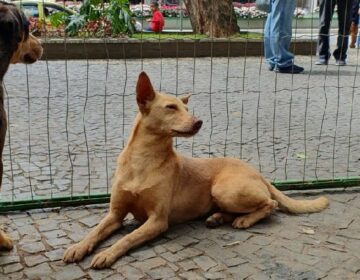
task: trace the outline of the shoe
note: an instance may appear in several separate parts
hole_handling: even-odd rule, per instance
[[[279,67],[274,69],[275,72],[280,73],[297,74],[304,72],[304,68],[294,64],[286,67]]]
[[[315,65],[328,65],[328,60],[324,58],[319,58],[315,63]]]
[[[346,66],[347,65],[346,60],[344,60],[338,59],[340,60],[336,60],[336,66]]]
[[[275,67],[275,65],[269,64],[268,65],[268,69],[269,71],[273,71]]]

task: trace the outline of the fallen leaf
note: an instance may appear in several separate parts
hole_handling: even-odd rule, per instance
[[[309,228],[302,228],[302,232],[306,234],[313,235],[315,234],[315,231],[313,229]]]

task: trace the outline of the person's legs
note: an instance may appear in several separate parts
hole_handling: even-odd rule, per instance
[[[319,11],[320,22],[319,23],[319,32],[317,48],[319,59],[320,60],[322,60],[327,63],[327,60],[330,58],[331,54],[329,50],[329,33],[330,25],[334,9],[336,2],[336,0],[320,0],[319,5],[320,10]]]
[[[351,23],[351,16],[352,0],[339,0],[337,1],[338,9],[338,22],[339,28],[337,42],[337,48],[334,52],[333,54],[336,60],[338,60],[345,61],[347,56],[348,43],[350,27]]]
[[[292,66],[294,56],[289,50],[291,40],[292,30],[292,21],[293,13],[295,9],[296,1],[292,0],[282,1],[284,0],[271,0],[271,10],[268,16],[266,28],[270,28],[268,43],[270,50],[265,53],[267,60],[271,62],[276,68],[283,68],[287,67]],[[273,55],[270,57],[266,56],[269,54]]]
[[[271,43],[271,38],[272,34],[271,29],[271,21],[272,23],[271,11],[270,11],[267,18],[264,29],[264,52],[265,58],[269,68],[269,70],[273,70],[275,66],[275,61],[274,63],[275,58],[274,57],[274,53],[272,52]]]

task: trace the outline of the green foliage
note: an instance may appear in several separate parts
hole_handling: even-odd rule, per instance
[[[57,12],[52,14],[51,14],[49,18],[50,23],[53,27],[57,28],[67,23],[69,17],[67,13],[63,12]]]
[[[128,0],[111,0],[106,13],[109,21],[110,20],[112,24],[112,30],[113,34],[133,34],[134,32],[134,26],[131,20],[131,12],[129,8],[129,5]]]
[[[71,35],[93,36],[100,37],[107,36],[132,35],[134,32],[134,26],[132,22],[130,9],[128,0],[110,0],[109,3],[105,3],[101,0],[85,0],[78,15],[71,15],[66,27],[66,32]]]
[[[75,14],[70,16],[67,24],[65,30],[65,32],[72,36],[73,36],[77,35],[78,31],[85,26],[85,17],[86,16],[82,15]]]

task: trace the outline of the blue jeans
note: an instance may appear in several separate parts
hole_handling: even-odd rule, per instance
[[[271,0],[270,11],[268,14],[265,26],[264,35],[264,47],[265,57],[267,62],[271,68],[281,68],[290,66],[293,64],[294,54],[289,51],[292,33],[292,20],[296,4],[296,0]]]

